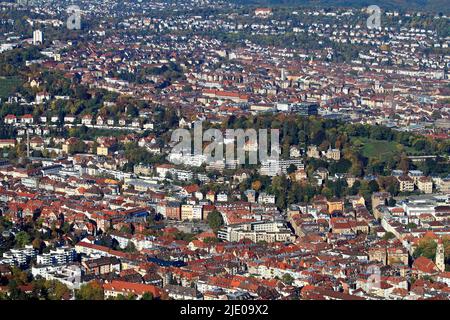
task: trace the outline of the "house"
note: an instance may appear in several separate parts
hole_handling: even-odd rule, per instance
[[[331,214],[336,211],[343,211],[344,209],[344,201],[341,200],[336,198],[331,198],[333,199],[327,200],[327,203],[328,213]]]
[[[327,180],[329,173],[329,172],[326,168],[322,167],[319,167],[319,168],[315,170],[314,175],[318,175],[322,180]]]
[[[119,259],[115,257],[101,257],[96,259],[86,260],[82,262],[82,266],[87,274],[91,274],[98,275],[107,274],[111,272],[116,271],[120,272],[121,266]]]
[[[126,124],[126,119],[124,118],[120,118],[118,121],[119,125],[121,126],[125,126]]]
[[[141,127],[141,123],[140,123],[139,119],[134,119],[131,124],[131,126],[135,128],[139,128]]]
[[[202,294],[196,289],[194,288],[179,286],[177,285],[167,284],[163,289],[167,294],[169,297],[175,300],[203,300]]]
[[[299,181],[307,179],[307,174],[305,170],[303,169],[299,169],[294,172],[293,176],[295,180],[295,181]]]
[[[301,153],[297,146],[291,146],[290,149],[289,154],[291,159],[292,158],[297,158],[301,156]]]
[[[155,166],[157,175],[162,178],[166,178],[172,171],[175,167],[174,165],[170,164],[160,164],[162,165],[157,165]]]
[[[264,193],[260,193],[258,197],[258,203],[265,204],[275,204],[275,196],[270,194]]]
[[[67,123],[74,123],[76,119],[75,116],[70,115],[66,115],[64,118],[64,122]]]
[[[41,82],[37,79],[34,79],[29,82],[30,83],[30,87],[32,88],[36,88],[40,86]]]
[[[227,193],[222,192],[218,194],[217,195],[217,201],[220,202],[226,202],[228,201],[228,197]]]
[[[189,185],[182,187],[182,193],[187,196],[192,195],[193,195],[200,190],[200,187],[196,184],[191,184],[193,185]]]
[[[247,201],[253,203],[257,202],[256,201],[256,194],[255,190],[249,189],[250,190],[246,190],[244,193],[247,198]]]
[[[171,201],[165,205],[165,215],[167,219],[181,220],[181,205],[179,202]]]
[[[62,151],[65,153],[69,153],[70,149],[70,147],[80,142],[80,140],[79,139],[75,137],[71,137],[64,142],[62,146]]]
[[[211,190],[207,192],[206,196],[206,200],[208,200],[213,203],[215,202],[215,192]]]
[[[266,18],[272,15],[273,13],[271,8],[259,8],[255,9],[254,13],[256,17]]]
[[[112,152],[115,151],[116,143],[117,145],[117,140],[114,138],[101,138],[103,139],[99,139],[100,144],[97,148],[96,153],[97,151],[97,155],[107,156],[108,155]]]
[[[14,147],[16,143],[16,140],[14,139],[0,139],[0,149],[3,148],[5,148]]]
[[[30,114],[26,114],[21,117],[21,123],[26,124],[33,124],[34,122],[33,116]]]
[[[96,119],[96,124],[100,126],[101,126],[105,125],[106,121],[106,119],[102,116],[99,115]]]
[[[17,122],[17,117],[15,115],[9,114],[6,117],[5,115],[4,123],[7,124],[16,124]]]
[[[44,147],[44,140],[40,137],[34,137],[30,139],[30,147],[34,149],[40,149]]]
[[[330,147],[325,154],[325,158],[333,160],[338,161],[340,160],[340,150],[338,149],[331,149],[331,147]]]
[[[309,145],[307,149],[307,157],[312,158],[320,159],[320,153],[317,147],[318,146],[313,145]]]
[[[193,220],[193,205],[189,204],[185,204],[181,206],[181,220]]]
[[[51,98],[49,94],[44,92],[39,92],[41,93],[37,93],[35,98],[36,104],[41,104],[45,102],[46,101],[50,100],[50,98]]]

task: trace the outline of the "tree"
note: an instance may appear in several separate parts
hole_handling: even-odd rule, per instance
[[[260,190],[262,185],[261,181],[257,180],[253,182],[252,185],[251,184],[253,190],[258,191]]]
[[[130,240],[124,250],[125,252],[132,253],[136,252],[137,250],[133,242],[131,241]]]
[[[222,215],[219,211],[215,210],[214,210],[208,214],[207,221],[209,225],[212,229],[216,231],[220,229],[223,225],[224,223]]]
[[[288,168],[287,169],[287,173],[290,174],[294,173],[297,169],[297,168],[294,164],[290,164]]]
[[[390,232],[386,232],[382,238],[383,240],[387,240],[394,239],[395,237],[395,235],[394,234]]]
[[[437,243],[436,242],[433,238],[429,237],[425,237],[420,240],[418,245],[413,254],[414,258],[418,257],[423,256],[434,261],[436,252],[437,247]]]
[[[376,180],[371,180],[368,184],[369,189],[371,193],[378,192],[380,189],[378,184]]]

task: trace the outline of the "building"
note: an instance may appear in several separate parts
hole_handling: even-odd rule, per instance
[[[439,190],[444,193],[450,193],[450,178],[444,178],[446,179],[441,179],[441,181],[439,183]]]
[[[177,285],[167,284],[163,289],[167,294],[169,297],[175,300],[203,300],[203,296],[202,295],[197,289],[188,287],[179,286]]]
[[[165,207],[165,215],[167,219],[181,220],[181,206],[179,202],[171,201],[167,203]]]
[[[258,8],[254,10],[255,16],[259,17],[266,18],[272,15],[272,9],[270,8]]]
[[[101,257],[96,259],[86,260],[82,262],[82,266],[87,274],[91,274],[98,275],[107,274],[115,271],[120,272],[121,266],[119,259],[115,257]]]
[[[82,270],[78,265],[72,264],[70,265],[46,266],[39,265],[32,267],[31,272],[34,278],[35,277],[39,276],[49,281],[56,281],[60,282],[68,287],[68,289],[73,290],[80,289],[82,282]]]
[[[281,174],[286,174],[288,169],[291,165],[295,166],[296,170],[300,169],[304,169],[304,165],[301,158],[295,158],[291,159],[284,160],[280,159],[269,159],[265,161],[261,162],[260,171],[261,175],[271,176],[275,176]]]
[[[338,161],[340,160],[340,151],[339,149],[335,149],[329,148],[325,154],[325,158],[333,160]]]
[[[16,143],[16,140],[14,139],[0,139],[0,149],[3,148],[7,148],[14,147]]]
[[[147,284],[135,283],[123,281],[114,280],[110,283],[106,283],[103,285],[104,291],[104,295],[105,299],[111,298],[115,298],[121,295],[124,296],[130,296],[128,295],[136,296],[137,299],[141,299],[144,294],[147,293],[151,294],[155,298],[159,298],[161,295],[161,290],[155,286]]]
[[[422,171],[418,170],[410,170],[407,175],[413,179],[415,184],[417,184],[419,179],[423,177],[424,177],[424,175]]]
[[[77,255],[75,249],[67,247],[61,247],[54,249],[50,250],[50,252],[37,255],[37,265],[59,265],[72,263],[76,259]]]
[[[375,208],[380,205],[386,205],[387,200],[391,197],[390,193],[386,192],[376,192],[372,194],[371,199],[372,203],[372,207]]]
[[[30,263],[32,259],[36,257],[37,253],[37,252],[31,245],[27,245],[23,248],[17,249],[11,249],[11,250],[4,253],[2,258],[0,258],[0,264],[2,264],[13,265],[23,267],[21,266],[26,266]]]
[[[211,190],[207,192],[206,196],[206,200],[208,200],[212,203],[216,202],[215,201],[215,192]]]
[[[272,222],[263,221],[259,221],[230,226],[228,226],[219,231],[218,238],[232,242],[236,242],[244,239],[248,239],[254,242],[264,241],[270,243],[277,242],[294,241],[296,236],[293,236],[290,229],[286,227],[283,222],[276,221]]]
[[[264,193],[260,193],[258,197],[258,203],[265,204],[275,204],[275,196],[270,194]]]
[[[400,192],[410,192],[414,191],[414,181],[411,177],[403,175],[404,176],[400,176],[397,178],[399,182],[399,188]]]
[[[43,44],[43,32],[40,30],[35,30],[33,33],[33,45],[38,45]]]
[[[193,220],[193,205],[189,204],[183,204],[181,207],[181,220]]]
[[[317,147],[318,146],[313,145],[309,145],[307,149],[307,157],[312,158],[320,159],[320,153]]]
[[[220,202],[227,202],[228,200],[228,194],[224,192],[221,192],[217,194],[217,201]]]
[[[194,205],[192,208],[192,220],[202,220],[203,218],[203,206],[201,205]]]
[[[296,103],[289,106],[289,111],[293,113],[295,113],[299,115],[304,116],[318,115],[318,107],[319,107],[317,103],[304,102],[302,103]]]
[[[331,214],[336,211],[341,211],[341,213],[344,209],[344,201],[334,198],[333,199],[327,200],[327,203],[328,213]]]
[[[420,191],[426,194],[431,194],[433,191],[433,183],[430,177],[421,177],[417,179],[417,186]]]

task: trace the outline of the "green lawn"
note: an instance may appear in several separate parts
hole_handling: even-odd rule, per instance
[[[405,150],[404,146],[398,143],[393,141],[389,142],[388,141],[376,140],[365,138],[361,138],[353,138],[352,141],[353,145],[360,147],[360,149],[363,155],[368,158],[377,157],[381,157],[399,153],[403,150]]]
[[[22,84],[22,82],[20,78],[16,77],[0,77],[0,98],[6,98],[12,94],[13,94],[16,88]]]

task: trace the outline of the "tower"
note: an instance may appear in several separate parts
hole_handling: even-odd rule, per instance
[[[439,240],[437,244],[436,255],[436,259],[435,263],[437,268],[442,272],[446,271],[445,270],[445,251],[444,246],[441,240]]]
[[[43,34],[41,30],[35,30],[33,33],[33,45],[35,45],[42,44],[43,42]]]

